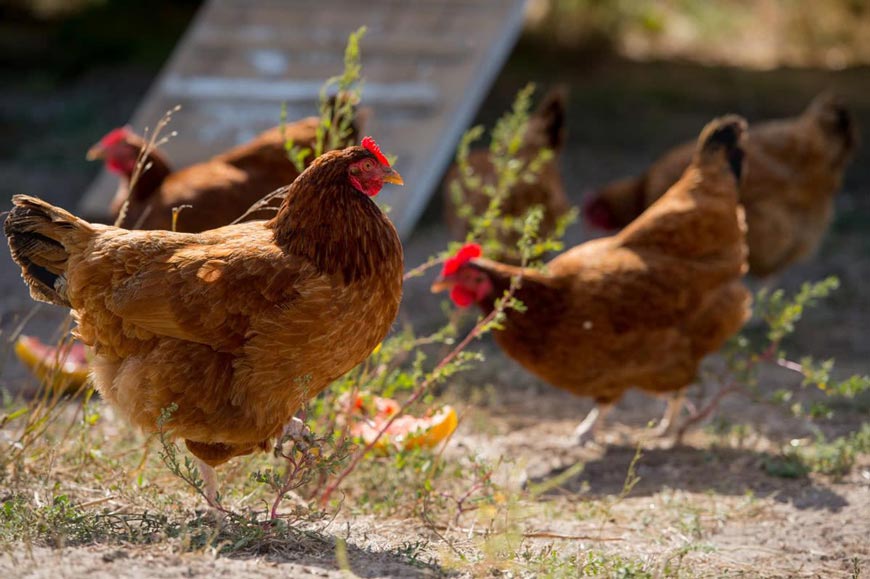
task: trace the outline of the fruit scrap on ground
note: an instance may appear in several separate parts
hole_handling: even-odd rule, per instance
[[[421,417],[405,414],[396,418],[373,447],[380,452],[388,452],[391,446],[398,450],[410,450],[420,448],[432,448],[449,437],[457,427],[458,419],[456,412],[451,406],[446,405]],[[339,400],[340,409],[349,410],[350,434],[366,444],[371,444],[387,423],[400,409],[400,403],[393,399],[380,397],[364,392],[356,395],[351,405],[347,394]]]
[[[88,364],[86,347],[81,343],[76,341],[61,341],[57,347],[44,344],[38,337],[22,335],[17,339],[14,350],[17,356],[27,368],[42,381],[51,387],[72,393],[82,387],[88,378]]]

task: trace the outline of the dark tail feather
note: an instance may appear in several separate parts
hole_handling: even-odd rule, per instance
[[[716,155],[719,151],[723,151],[731,169],[738,183],[741,179],[743,171],[745,151],[743,147],[747,126],[745,119],[735,115],[728,115],[714,120],[705,126],[699,138],[696,154],[696,159],[702,162]]]
[[[543,123],[543,127],[546,137],[547,146],[555,150],[560,150],[564,145],[566,137],[566,96],[567,90],[561,86],[553,89],[544,96],[535,114]]]
[[[12,198],[14,206],[7,216],[4,227],[13,260],[22,268],[22,275],[34,299],[68,307],[70,306],[66,293],[66,267],[69,256],[66,244],[75,240],[81,235],[88,235],[93,231],[87,223],[62,210],[36,198],[19,195]]]
[[[826,92],[819,95],[810,103],[805,114],[815,118],[824,132],[837,142],[840,149],[839,154],[835,156],[835,164],[843,164],[849,159],[860,144],[860,134],[854,117],[841,97],[831,92]]]

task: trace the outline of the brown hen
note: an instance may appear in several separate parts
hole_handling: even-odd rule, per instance
[[[117,220],[125,201],[130,200],[119,226],[130,229],[171,230],[173,226],[172,208],[187,205],[177,218],[176,231],[200,232],[230,224],[245,213],[253,204],[269,193],[293,181],[299,174],[299,169],[289,160],[284,143],[289,140],[299,147],[313,150],[320,121],[319,117],[311,117],[266,130],[250,141],[235,147],[203,162],[175,171],[163,152],[156,148],[147,148],[142,170],[131,191],[130,182],[136,168],[138,156],[147,143],[126,126],[110,132],[88,151],[89,160],[103,160],[107,169],[119,175],[121,179],[117,192],[109,207],[113,221]],[[363,116],[358,114],[354,122],[350,125],[345,143],[354,143],[358,137]],[[248,214],[245,220],[266,219],[274,216],[274,210],[265,209]],[[312,161],[310,154],[306,159],[306,165]],[[270,205],[277,207],[280,199]]]
[[[816,98],[802,115],[796,118],[755,124],[746,143],[747,171],[740,189],[740,199],[746,211],[750,271],[759,278],[780,272],[795,262],[813,256],[833,217],[833,198],[841,185],[843,173],[857,145],[858,133],[852,116],[839,99],[828,93]],[[686,143],[666,153],[641,176],[624,179],[605,186],[591,198],[584,208],[585,217],[590,224],[605,229],[621,228],[631,222],[678,180],[692,159],[694,143]]]
[[[544,214],[538,231],[543,238],[552,234],[559,218],[570,210],[559,166],[561,152],[565,142],[565,97],[563,89],[556,89],[547,94],[534,114],[530,117],[521,148],[516,157],[526,163],[536,158],[543,148],[551,150],[554,154],[543,166],[533,182],[519,181],[513,186],[500,206],[501,214],[521,218],[535,205],[543,206]],[[455,184],[461,183],[458,166],[454,165],[445,179],[444,195],[445,219],[452,236],[456,239],[465,239],[469,231],[469,221],[457,213],[457,202],[470,206],[473,215],[482,215],[492,200],[480,189],[470,189],[460,188],[460,199],[455,199],[452,190]],[[497,178],[489,150],[476,150],[469,153],[468,163],[482,184],[495,184]],[[515,247],[520,235],[514,232],[501,232],[499,238],[504,248],[509,249]]]
[[[385,183],[401,183],[401,179],[368,137],[362,146],[324,154],[290,185],[279,212],[272,220],[249,222],[194,234],[159,231],[135,231],[89,223],[34,197],[18,196],[4,226],[10,248],[34,299],[72,308],[79,338],[94,349],[92,377],[97,390],[133,424],[154,432],[161,410],[177,404],[170,426],[200,460],[212,500],[215,492],[213,467],[233,457],[266,447],[305,402],[367,357],[387,333],[397,313],[402,291],[403,250],[394,226],[371,198]]]
[[[607,410],[631,386],[654,393],[677,392],[660,426],[662,435],[673,428],[682,400],[682,392],[695,378],[701,359],[716,350],[746,322],[750,297],[741,280],[747,265],[742,216],[737,200],[737,186],[742,166],[744,120],[727,116],[711,123],[702,131],[692,163],[679,181],[641,216],[619,234],[581,244],[549,261],[544,271],[519,268],[476,257],[481,250],[470,245],[446,263],[440,279],[433,286],[433,291],[448,289],[457,305],[476,303],[486,312],[493,310],[495,300],[504,294],[515,275],[523,278],[516,294],[528,311],[508,310],[502,329],[494,332],[495,340],[507,354],[544,381],[575,394],[596,398],[597,406],[575,432],[581,440],[594,436]]]

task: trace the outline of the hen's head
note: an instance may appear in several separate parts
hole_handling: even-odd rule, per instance
[[[401,176],[390,165],[372,138],[366,136],[361,145],[329,151],[319,156],[289,185],[279,192],[285,195],[278,214],[266,225],[275,230],[275,242],[289,253],[311,260],[320,271],[328,274],[341,273],[347,283],[382,273],[402,277],[403,250],[398,234],[386,214],[371,198],[379,193],[385,183],[403,184]]]
[[[432,293],[449,290],[451,299],[458,307],[467,307],[475,303],[479,303],[493,293],[494,289],[492,281],[487,273],[476,265],[474,260],[482,255],[481,247],[476,244],[466,244],[452,257],[445,261],[441,274],[431,287]]]
[[[98,143],[91,147],[87,153],[87,160],[100,160],[104,161],[106,168],[129,179],[134,172],[142,144],[142,140],[127,126],[114,129],[105,135]]]
[[[350,158],[347,168],[348,179],[355,189],[370,197],[376,196],[380,191],[385,183],[403,185],[403,181],[398,172],[393,169],[372,137],[364,137],[360,147],[351,148]]]

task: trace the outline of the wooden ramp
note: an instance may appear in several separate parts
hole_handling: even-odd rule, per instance
[[[200,161],[278,123],[282,101],[287,103],[288,120],[315,114],[319,91],[325,79],[341,72],[347,36],[363,24],[369,28],[361,44],[364,85],[361,104],[374,110],[365,132],[374,136],[384,151],[398,156],[396,166],[407,182],[404,188],[387,187],[377,199],[392,208],[391,217],[404,238],[410,233],[451,160],[461,133],[466,129],[513,46],[522,26],[524,0],[372,0],[362,3],[346,0],[207,0],[130,122],[137,131],[153,126],[166,110],[181,104],[169,128],[179,134],[164,147],[176,168]],[[105,216],[118,178],[102,171],[78,207],[85,216]]]

